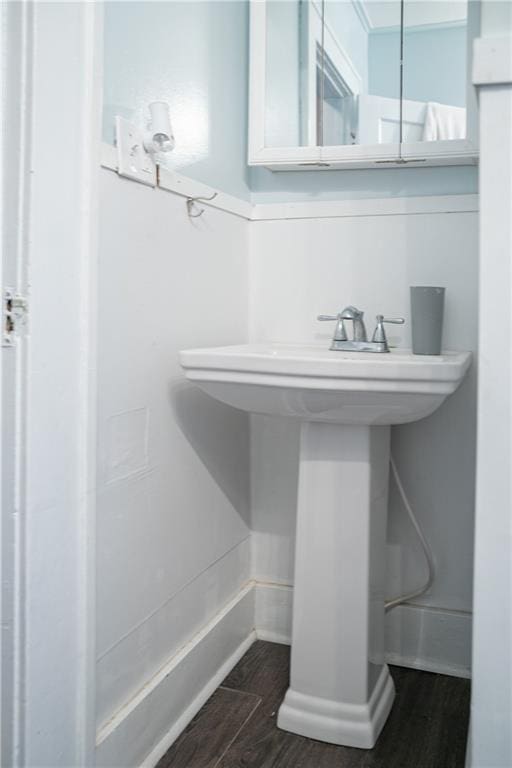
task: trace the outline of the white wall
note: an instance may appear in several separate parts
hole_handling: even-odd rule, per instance
[[[476,350],[477,337],[477,213],[435,213],[421,215],[375,216],[254,222],[252,226],[250,270],[252,339],[297,342],[310,340],[329,344],[333,327],[315,321],[318,313],[333,313],[352,303],[365,310],[370,333],[375,314],[404,315],[407,325],[389,327],[389,340],[400,346],[410,346],[409,285],[436,284],[447,286],[444,348]],[[466,613],[471,610],[474,486],[476,369],[474,365],[462,387],[434,415],[422,421],[393,429],[392,447],[406,490],[435,554],[437,573],[433,587],[416,604]],[[292,583],[298,444],[298,426],[292,422],[253,416],[252,421],[252,496],[253,572],[256,578],[264,581]],[[386,593],[391,596],[417,586],[426,577],[423,556],[395,489],[391,486],[388,537],[389,575]],[[469,654],[469,636],[465,653]]]
[[[110,171],[101,169],[98,328],[98,398],[97,607],[97,720],[100,729],[164,664],[232,598],[249,576],[249,433],[247,416],[215,401],[185,383],[178,361],[178,351],[182,348],[244,342],[247,332],[247,220],[211,208],[195,223],[188,218],[184,198],[122,179]]]

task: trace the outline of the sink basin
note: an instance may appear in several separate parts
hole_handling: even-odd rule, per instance
[[[188,378],[213,397],[237,408],[256,413],[291,416],[305,420],[357,424],[380,425],[404,423],[420,419],[434,412],[446,397],[457,388],[470,364],[472,354],[465,352],[447,352],[439,356],[417,356],[408,351],[398,350],[380,354],[332,351],[315,345],[248,344],[244,345],[182,351],[180,358]]]
[[[301,419],[290,685],[278,714],[278,727],[314,739],[347,746],[372,748],[392,707],[395,689],[385,661],[384,619],[385,548],[389,465],[390,425],[413,421],[430,415],[459,386],[472,360],[469,352],[447,352],[439,356],[416,356],[401,350],[378,354],[332,351],[316,345],[252,344],[237,346],[181,351],[180,360],[188,378],[217,400],[247,411]]]

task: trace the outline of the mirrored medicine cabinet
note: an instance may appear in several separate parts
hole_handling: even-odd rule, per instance
[[[472,40],[480,33],[480,2],[476,0],[251,0],[249,132],[249,164],[277,170],[319,169],[472,164],[478,162],[476,93],[471,83]]]

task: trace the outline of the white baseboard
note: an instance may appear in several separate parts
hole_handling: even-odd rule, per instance
[[[402,605],[389,612],[386,617],[386,661],[391,664],[469,679],[471,656],[471,614],[462,612],[412,605]],[[255,626],[258,639],[287,644],[291,644],[291,624],[293,588],[289,586],[257,582],[255,586]]]
[[[472,615],[466,612],[454,611],[415,605],[404,604],[389,612],[386,618],[386,656],[388,663],[458,677],[471,678],[471,653]]]
[[[198,694],[189,706],[173,725],[143,762],[140,768],[153,768],[159,761],[215,691],[225,678],[247,651],[256,639],[256,633],[253,630],[237,648],[214,675],[203,689]]]
[[[128,702],[102,727],[97,735],[96,756],[96,766],[103,768],[112,766],[152,768],[163,755],[255,640],[254,623],[254,582],[249,582],[231,601]]]
[[[289,645],[291,644],[293,586],[274,583],[255,582],[255,626],[258,639]]]

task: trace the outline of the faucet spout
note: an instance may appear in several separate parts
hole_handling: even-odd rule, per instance
[[[341,320],[351,320],[353,323],[353,341],[360,341],[365,342],[368,340],[367,333],[363,318],[364,316],[364,312],[360,311],[355,306],[351,305],[344,309],[340,315]]]

